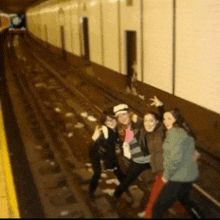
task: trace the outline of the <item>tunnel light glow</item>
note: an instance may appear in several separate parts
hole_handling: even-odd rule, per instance
[[[109,0],[110,3],[114,3],[119,1],[118,0]]]
[[[95,6],[97,3],[97,1],[92,1],[90,4],[90,6]]]
[[[10,14],[10,16],[11,18],[17,16],[17,14]]]
[[[8,19],[9,15],[4,13],[0,13],[0,16],[3,17],[7,17]]]

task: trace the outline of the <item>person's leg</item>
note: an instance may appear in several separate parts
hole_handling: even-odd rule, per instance
[[[114,173],[119,181],[120,182],[121,182],[125,179],[126,175],[124,174],[120,168],[121,167],[117,167],[116,171],[115,169],[114,172]]]
[[[118,169],[114,170],[114,174],[115,174],[120,183],[124,180],[126,176],[121,169],[118,163],[117,158],[115,164],[116,164],[116,168]]]
[[[155,176],[154,180],[154,184],[152,188],[148,203],[147,204],[145,210],[145,214],[144,218],[152,218],[152,209],[153,205],[155,202],[161,190],[164,185],[164,183],[161,178],[163,177],[161,176],[163,175],[159,174]]]
[[[185,183],[183,184],[183,188],[180,192],[178,196],[178,200],[183,204],[189,215],[193,218],[204,218],[204,217],[197,205],[190,199],[189,195],[192,188],[192,183]]]
[[[166,210],[172,206],[177,199],[179,192],[182,188],[181,184],[182,183],[169,181],[163,187],[158,196],[156,201],[153,206],[153,218],[163,218],[163,215]]]
[[[118,167],[118,163],[117,158],[115,153],[115,149],[114,151],[110,150],[109,149],[105,155],[104,153],[104,162],[106,170],[110,169],[114,169]]]
[[[118,199],[120,199],[119,198],[123,192],[125,192],[128,188],[137,178],[142,172],[144,170],[148,168],[148,165],[146,164],[140,164],[133,162],[132,162],[127,173],[125,178],[120,184],[117,188],[114,194],[115,198]],[[150,164],[149,167],[150,169]]]
[[[99,179],[100,179],[101,175],[101,166],[100,157],[98,156],[91,158],[91,161],[93,170],[93,174],[92,178],[90,182],[89,189],[90,198],[92,199],[94,198],[94,194],[97,188]]]
[[[111,170],[115,168],[116,166],[116,160],[115,155],[114,153],[110,151],[106,151],[106,152],[102,154],[102,159],[104,163],[104,166],[106,170]]]

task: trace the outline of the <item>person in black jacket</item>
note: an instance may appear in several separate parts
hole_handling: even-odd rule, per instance
[[[93,175],[91,180],[90,182],[89,191],[90,199],[94,201],[94,195],[98,185],[98,182],[101,176],[102,167],[101,165],[101,161],[103,161],[104,169],[109,170],[113,170],[119,181],[120,183],[124,178],[125,176],[118,165],[118,163],[116,153],[116,148],[119,144],[118,133],[116,128],[117,122],[115,118],[113,113],[112,108],[109,109],[103,112],[103,115],[101,119],[101,125],[96,126],[94,133],[92,137],[93,141],[90,145],[89,148],[89,155],[92,166],[93,171]]]

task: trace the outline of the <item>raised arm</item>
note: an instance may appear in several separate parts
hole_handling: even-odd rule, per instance
[[[157,107],[157,108],[159,112],[159,114],[162,120],[164,111],[164,106],[163,102],[162,102],[155,96],[152,98],[149,99],[153,102],[149,105]]]
[[[157,106],[155,107],[163,106],[163,104],[155,95],[154,97],[149,99],[152,101],[151,106]]]
[[[98,124],[95,128],[95,130],[92,136],[93,141],[96,141],[99,137],[101,135],[102,129]]]

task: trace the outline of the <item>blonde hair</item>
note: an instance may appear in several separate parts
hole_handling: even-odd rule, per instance
[[[135,114],[133,112],[129,111],[127,113],[129,114],[130,122],[129,124],[125,125],[119,122],[118,117],[117,118],[117,126],[119,137],[121,141],[124,141],[125,135],[125,130],[131,125],[132,125],[133,121],[132,119]],[[132,130],[132,126],[131,127]]]

